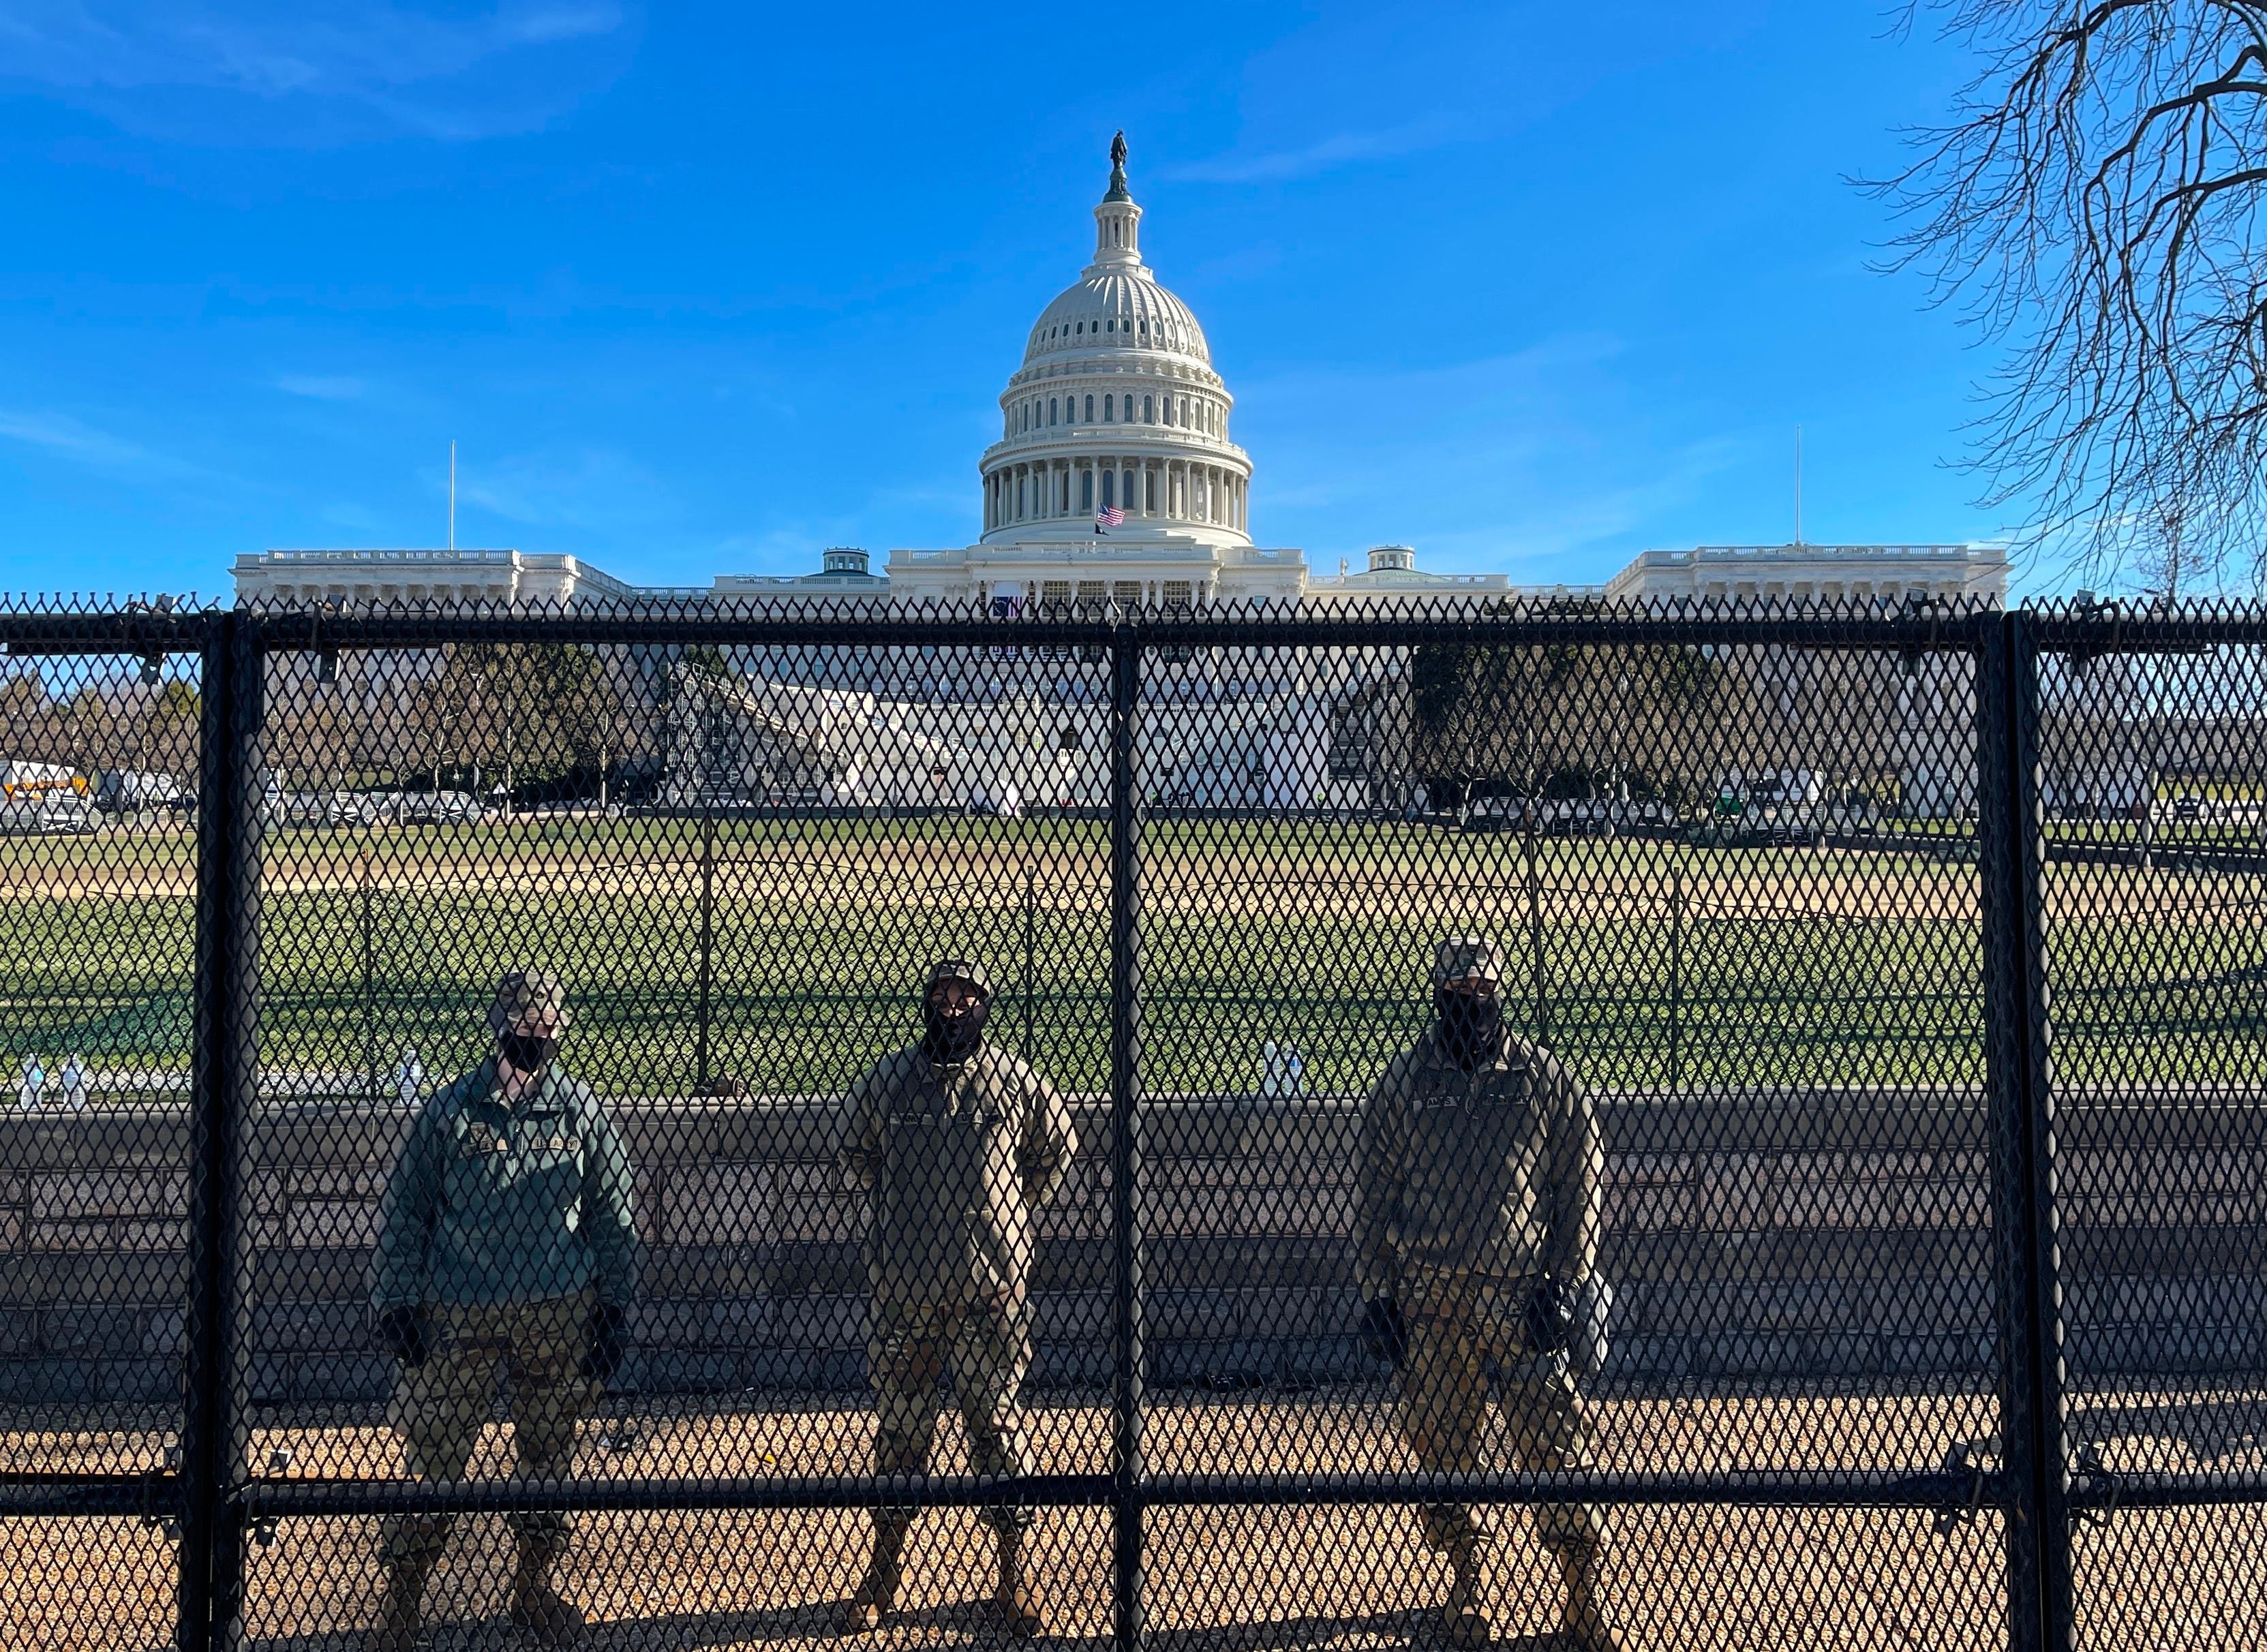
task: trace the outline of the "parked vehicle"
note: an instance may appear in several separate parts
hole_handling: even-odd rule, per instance
[[[1460,823],[1462,830],[1477,833],[1490,833],[1522,830],[1524,824],[1524,800],[1515,797],[1482,798],[1468,805]]]
[[[96,822],[92,800],[84,794],[69,790],[0,794],[0,833],[75,833],[94,830]]]
[[[479,820],[484,814],[478,799],[467,792],[446,789],[436,792],[414,792],[400,794],[396,816],[402,824],[462,824]]]
[[[95,806],[108,812],[130,813],[159,809],[185,810],[194,806],[194,798],[173,775],[161,772],[127,770],[102,770],[92,790]]]

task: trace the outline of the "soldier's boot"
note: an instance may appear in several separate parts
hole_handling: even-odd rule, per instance
[[[1032,1588],[1023,1561],[1022,1529],[1005,1525],[996,1528],[998,1573],[994,1601],[1011,1637],[1028,1641],[1044,1633],[1036,1592]]]
[[[1493,1644],[1493,1626],[1487,1614],[1484,1592],[1481,1540],[1476,1535],[1460,1535],[1447,1549],[1452,1568],[1452,1589],[1439,1612],[1442,1634],[1450,1645],[1461,1649],[1486,1648]]]
[[[1581,1652],[1626,1652],[1626,1645],[1602,1611],[1597,1596],[1599,1544],[1594,1540],[1559,1546],[1554,1551],[1566,1590],[1560,1633],[1564,1640]]]
[[[551,1572],[566,1546],[564,1538],[557,1535],[521,1535],[518,1540],[517,1559],[508,1611],[508,1621],[542,1646],[554,1648],[571,1647],[582,1638],[586,1625],[582,1612],[558,1594],[551,1580]]]
[[[385,1582],[377,1617],[363,1642],[363,1652],[411,1652],[422,1628],[422,1598],[434,1558],[429,1553],[385,1560],[384,1567]]]
[[[872,1550],[866,1573],[853,1595],[837,1608],[837,1626],[843,1634],[866,1634],[878,1628],[885,1618],[896,1609],[902,1581],[901,1555],[907,1528],[903,1524],[876,1522]]]

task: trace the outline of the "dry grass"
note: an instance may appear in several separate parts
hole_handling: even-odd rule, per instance
[[[1977,1648],[2005,1645],[2002,1531],[1989,1516],[1939,1534],[1926,1512],[1655,1508],[1608,1510],[1607,1584],[1614,1612],[1638,1647],[1684,1649]],[[1148,1627],[1163,1651],[1431,1644],[1425,1611],[1446,1586],[1445,1564],[1422,1545],[1412,1509],[1305,1507],[1158,1510],[1147,1529]],[[829,1640],[826,1604],[849,1589],[862,1563],[865,1516],[850,1512],[671,1512],[580,1516],[566,1589],[594,1618],[593,1652],[767,1647]],[[2249,1648],[2267,1598],[2267,1508],[2129,1513],[2078,1532],[2082,1647]],[[1600,1407],[1601,1452],[1609,1464],[1696,1468],[1787,1463],[1852,1467],[1933,1461],[1950,1440],[1990,1428],[1988,1401],[1954,1395],[1870,1400],[1822,1396],[1745,1401],[1620,1400]],[[0,1525],[0,1646],[56,1652],[155,1648],[171,1641],[171,1559],[163,1533],[131,1521],[80,1520]],[[287,1520],[249,1551],[244,1645],[277,1652],[353,1652],[378,1589],[373,1520]],[[1394,1466],[1402,1462],[1380,1405],[1228,1402],[1158,1406],[1148,1434],[1156,1467]],[[869,1413],[847,1409],[646,1419],[641,1445],[625,1456],[585,1433],[585,1473],[855,1472],[871,1437]],[[903,1614],[875,1641],[892,1648],[997,1641],[987,1609],[989,1538],[971,1511],[934,1511],[915,1529]],[[1111,1516],[1102,1509],[1042,1510],[1031,1542],[1054,1636],[1098,1645],[1110,1635]],[[501,1648],[510,1539],[499,1519],[464,1520],[428,1598],[437,1652]],[[1500,1510],[1490,1571],[1492,1606],[1512,1646],[1547,1647],[1557,1584],[1519,1509]],[[392,1473],[399,1459],[382,1429],[264,1429],[254,1452],[289,1439],[298,1473]],[[1107,1440],[1104,1415],[1091,1407],[1044,1406],[1033,1421],[1045,1465],[1057,1471],[1099,1467]],[[2124,1465],[2198,1465],[2142,1421],[2126,1443]],[[476,1473],[503,1472],[509,1435],[497,1427],[487,1437]],[[13,1464],[55,1457],[63,1442],[18,1440]],[[939,1468],[959,1467],[957,1426],[947,1425]]]

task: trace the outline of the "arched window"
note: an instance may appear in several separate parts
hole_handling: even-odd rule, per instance
[[[1142,399],[1142,422],[1147,423],[1155,423],[1153,399],[1151,395],[1145,394]]]
[[[1082,320],[1075,325],[1075,330],[1079,334],[1082,334],[1083,329],[1083,322]]]
[[[1106,510],[1115,505],[1115,488],[1116,471],[1106,470],[1102,473],[1101,506]]]
[[[1057,399],[1050,397],[1048,400],[1048,423],[1051,427],[1057,423],[1058,404]]]
[[[1092,471],[1082,469],[1080,473],[1081,512],[1091,512],[1094,508],[1094,474]]]
[[[1103,422],[1113,422],[1115,399],[1112,395],[1105,394],[1103,400]]]
[[[1089,423],[1094,421],[1095,413],[1093,395],[1089,394],[1085,397],[1084,419]]]

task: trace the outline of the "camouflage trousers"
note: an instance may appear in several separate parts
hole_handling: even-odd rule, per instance
[[[598,1385],[581,1372],[592,1296],[583,1295],[491,1306],[436,1305],[427,1311],[434,1345],[422,1364],[401,1370],[388,1410],[388,1421],[403,1439],[407,1471],[419,1480],[461,1481],[490,1412],[500,1374],[508,1380],[515,1453],[514,1479],[535,1483],[557,1483],[571,1477],[576,1421],[598,1396]],[[444,1546],[453,1516],[390,1516],[381,1522],[382,1546],[388,1562],[431,1559]],[[563,1541],[569,1527],[567,1516],[555,1511],[508,1514],[507,1521],[526,1542]]]
[[[1022,1476],[1033,1472],[1018,1396],[1033,1354],[1028,1303],[923,1305],[875,1300],[869,1361],[878,1415],[874,1471],[879,1475],[921,1475],[928,1472],[941,1404],[940,1380],[949,1369],[966,1431],[971,1470],[979,1477]],[[1028,1509],[997,1505],[984,1511],[987,1522],[1001,1531],[1021,1531],[1031,1522]],[[900,1507],[877,1510],[877,1524],[903,1528],[915,1511]]]
[[[1592,1467],[1588,1412],[1562,1361],[1535,1359],[1525,1320],[1532,1282],[1441,1273],[1405,1281],[1403,1304],[1409,1341],[1400,1376],[1404,1430],[1422,1470],[1471,1473],[1483,1468],[1492,1394],[1502,1415],[1504,1444],[1517,1468],[1537,1472]],[[1597,1542],[1602,1527],[1596,1509],[1587,1504],[1548,1503],[1536,1508],[1537,1534],[1547,1549],[1562,1550]],[[1468,1506],[1436,1503],[1423,1511],[1427,1541],[1448,1551],[1477,1539],[1480,1531]]]

